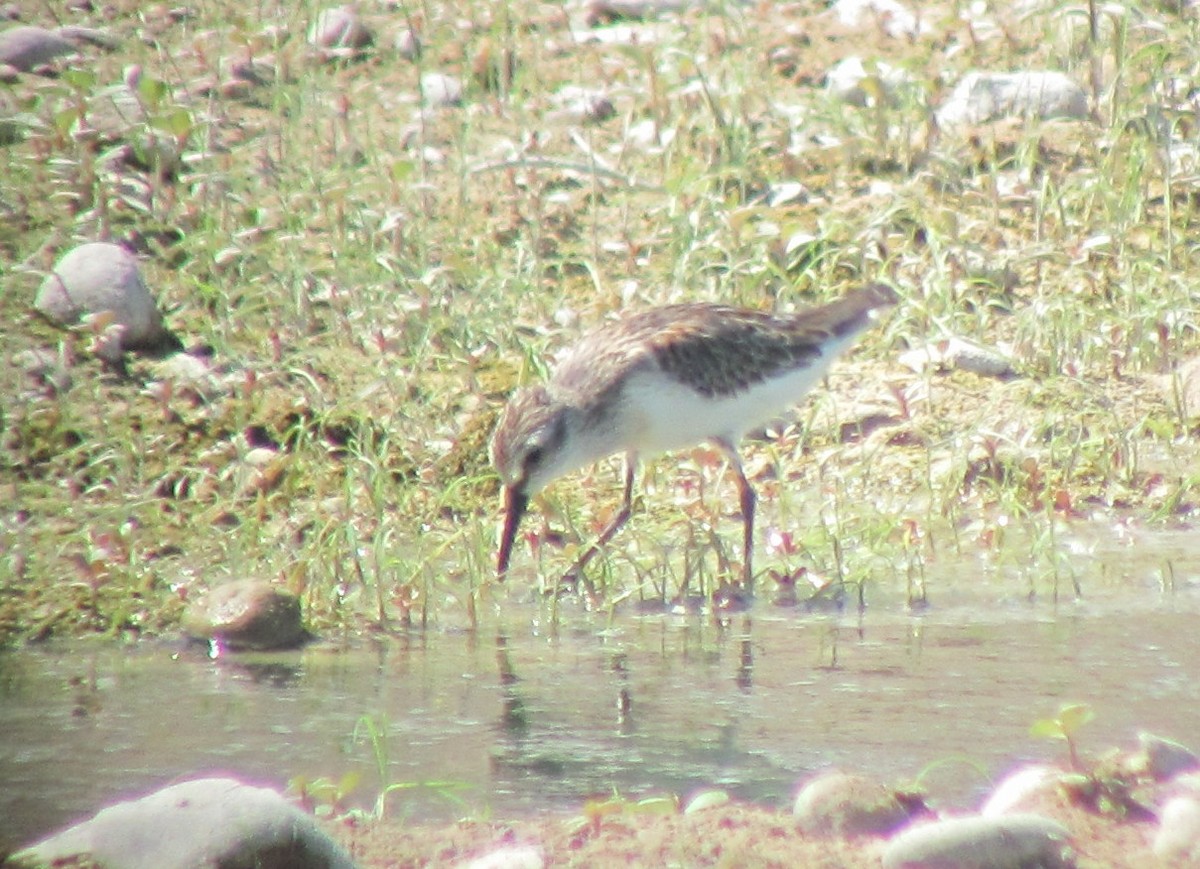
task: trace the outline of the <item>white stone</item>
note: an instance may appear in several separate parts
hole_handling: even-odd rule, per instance
[[[447,107],[459,105],[462,101],[463,95],[463,86],[461,80],[454,76],[436,72],[427,72],[420,77],[420,86],[423,103],[430,107]]]
[[[915,37],[929,30],[928,25],[920,21],[910,9],[895,0],[836,0],[831,8],[840,23],[845,26],[858,29],[877,24],[888,35],[895,38],[902,37]]]
[[[1018,809],[1029,799],[1055,786],[1061,775],[1060,771],[1052,767],[1044,765],[1034,765],[1021,768],[1009,775],[993,790],[980,811],[981,815],[988,817],[1006,814]]]
[[[1193,865],[1200,857],[1200,800],[1193,796],[1178,796],[1167,802],[1160,814],[1159,829],[1155,837],[1153,848],[1155,855],[1165,861],[1178,861]]]
[[[871,62],[869,70],[860,57],[851,56],[842,60],[827,72],[825,79],[827,89],[835,98],[852,105],[864,106],[876,104],[881,97],[885,103],[895,99],[900,89],[912,82],[912,77],[905,71],[881,61]]]
[[[542,869],[546,864],[545,858],[541,848],[530,845],[504,847],[460,865],[461,869]]]
[[[1005,117],[1048,119],[1059,118],[1084,119],[1089,116],[1087,95],[1080,86],[1063,73],[1048,71],[1031,71],[1015,73],[997,73],[973,71],[965,75],[937,112],[937,122],[944,127],[979,124]]]

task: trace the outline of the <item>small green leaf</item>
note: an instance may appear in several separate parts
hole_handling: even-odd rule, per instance
[[[634,809],[638,814],[664,815],[674,813],[678,807],[676,798],[672,796],[656,796],[640,800],[635,804]]]
[[[137,82],[137,89],[138,95],[143,102],[152,106],[158,105],[167,93],[167,84],[161,80],[143,74]]]
[[[189,111],[180,106],[171,111],[154,119],[151,123],[152,127],[167,133],[179,139],[186,137],[192,130],[192,117]]]
[[[1066,734],[1059,719],[1055,719],[1047,718],[1038,720],[1034,722],[1030,729],[1031,736],[1038,738],[1066,738]]]
[[[1060,709],[1058,719],[1065,735],[1073,735],[1094,718],[1094,710],[1086,704],[1067,704]]]
[[[397,159],[391,163],[390,171],[393,181],[397,183],[403,182],[412,176],[416,168],[416,164],[413,160]]]
[[[881,80],[878,75],[869,75],[859,82],[859,86],[866,95],[878,103],[884,101],[887,96],[887,92]]]
[[[88,70],[80,69],[67,69],[62,72],[61,77],[64,82],[70,86],[80,91],[89,91],[95,86],[97,79],[96,74]]]
[[[62,135],[67,135],[81,115],[75,108],[68,108],[53,114],[53,127]]]
[[[337,790],[340,796],[344,798],[357,789],[361,782],[362,778],[362,772],[355,770],[351,770],[343,775],[337,782]]]

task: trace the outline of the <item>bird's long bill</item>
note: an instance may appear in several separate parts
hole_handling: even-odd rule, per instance
[[[499,579],[503,579],[507,572],[520,521],[526,510],[529,498],[521,489],[511,486],[504,489],[504,519],[497,565],[497,575]]]

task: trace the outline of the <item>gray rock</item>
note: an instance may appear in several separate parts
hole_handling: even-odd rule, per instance
[[[884,850],[882,864],[885,869],[1021,869],[1026,866],[1047,869],[1069,866],[1068,830],[1054,821],[1036,814],[1011,814],[992,817],[973,817],[955,818],[911,827],[893,838]]]
[[[260,650],[296,647],[308,637],[301,620],[301,606],[297,597],[262,580],[248,579],[233,581],[217,587],[188,607],[183,618],[183,627],[188,634],[197,639],[214,640],[233,650]]]
[[[272,789],[249,786],[230,778],[207,778],[178,783],[137,800],[119,803],[99,811],[94,817],[49,837],[11,856],[9,865],[20,867],[57,865],[70,861],[70,865],[98,865],[110,869],[228,869],[235,867],[274,867],[280,869],[353,869],[354,864],[344,850],[316,827],[315,822]]]
[[[1182,795],[1169,800],[1164,806],[1160,814],[1159,827],[1154,840],[1153,849],[1156,856],[1165,861],[1177,861],[1189,865],[1193,865],[1200,860],[1200,798],[1189,795]]]
[[[1200,768],[1200,757],[1182,744],[1142,731],[1138,736],[1140,751],[1134,758],[1134,766],[1155,780],[1164,781],[1172,778],[1179,774]]]
[[[9,65],[20,71],[25,72],[49,62],[58,56],[74,53],[76,49],[73,43],[61,35],[37,26],[21,25],[0,32],[0,63]]]
[[[979,124],[1005,117],[1045,119],[1085,119],[1089,116],[1087,95],[1075,82],[1063,73],[1051,71],[1030,71],[1015,73],[999,73],[972,71],[965,75],[936,113],[938,123],[944,127]]]
[[[34,303],[40,313],[56,325],[71,327],[87,316],[111,316],[111,323],[102,323],[96,353],[105,360],[115,363],[126,350],[166,351],[180,348],[178,340],[164,328],[161,316],[141,276],[137,260],[132,253],[119,245],[103,242],[93,242],[76,247],[61,258],[43,282]]]
[[[1006,378],[1014,376],[1016,372],[1011,356],[1002,349],[989,347],[964,338],[953,336],[931,342],[924,346],[907,351],[901,355],[900,362],[919,373],[929,370],[944,371],[954,369],[968,371],[986,377]]]
[[[308,36],[309,44],[319,49],[360,49],[372,44],[374,37],[372,31],[362,22],[353,4],[327,9],[320,12],[309,29]]]
[[[798,829],[811,835],[846,836],[889,833],[910,820],[911,807],[899,799],[895,792],[867,777],[832,771],[817,776],[806,783],[799,792],[793,806],[793,815]]]

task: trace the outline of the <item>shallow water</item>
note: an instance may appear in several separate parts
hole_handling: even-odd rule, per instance
[[[624,618],[613,625],[547,634],[530,614],[488,634],[431,632],[349,650],[318,646],[272,658],[215,660],[158,644],[126,649],[85,641],[0,656],[0,852],[128,796],[199,773],[222,772],[281,786],[292,776],[337,778],[357,769],[365,778],[351,802],[369,806],[381,787],[370,743],[353,737],[359,719],[369,715],[384,728],[388,782],[454,781],[467,784],[465,809],[419,787],[392,795],[392,816],[449,819],[471,811],[506,816],[543,810],[576,812],[587,794],[619,792],[634,797],[715,786],[770,804],[787,805],[798,779],[830,766],[862,770],[886,781],[909,782],[920,775],[940,801],[965,806],[978,799],[992,779],[1019,762],[1062,757],[1062,746],[1029,737],[1029,724],[1069,701],[1087,702],[1097,714],[1080,739],[1085,751],[1130,744],[1138,728],[1200,746],[1200,632],[1195,629],[1200,592],[1185,590],[1060,607],[1013,602],[904,615],[898,607],[860,615],[822,616],[770,610],[718,626],[704,616]]]

